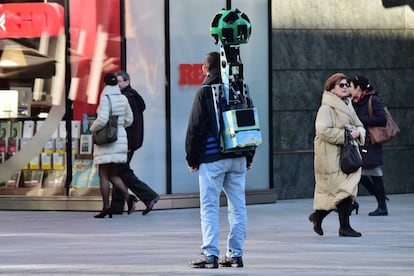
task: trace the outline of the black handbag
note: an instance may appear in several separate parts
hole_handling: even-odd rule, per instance
[[[112,115],[112,107],[110,98],[107,94],[106,96],[108,97],[109,105],[109,119],[106,125],[101,129],[93,133],[93,143],[97,145],[101,145],[108,144],[115,142],[117,140],[118,126],[118,115]]]
[[[344,145],[341,146],[340,155],[340,167],[342,171],[346,174],[350,174],[357,171],[362,165],[362,158],[359,152],[358,146],[355,142],[351,137],[349,130],[345,130],[345,134]]]

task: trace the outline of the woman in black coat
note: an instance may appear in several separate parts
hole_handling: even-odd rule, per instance
[[[360,182],[368,191],[376,197],[378,204],[378,208],[374,211],[369,213],[370,216],[387,216],[388,212],[386,204],[386,198],[383,180],[383,173],[381,167],[383,163],[383,150],[381,144],[372,144],[368,130],[364,146],[360,147],[360,151],[363,159],[362,174]],[[378,95],[374,88],[364,76],[356,76],[350,80],[350,86],[349,90],[353,99],[353,105],[360,120],[366,129],[372,126],[385,126],[387,120],[384,108]],[[373,114],[369,115],[369,107],[371,101]]]

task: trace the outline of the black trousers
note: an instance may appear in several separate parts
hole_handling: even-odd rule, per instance
[[[119,175],[123,181],[126,186],[144,203],[148,203],[159,195],[145,183],[138,178],[130,167],[130,162],[134,153],[133,151],[129,151],[128,156],[127,163],[121,165],[119,169]],[[115,186],[113,184],[112,197],[111,208],[115,211],[120,211],[124,209],[124,201],[125,197],[121,190],[120,190]]]

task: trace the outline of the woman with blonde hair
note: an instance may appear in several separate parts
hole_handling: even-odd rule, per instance
[[[358,189],[358,185],[361,175],[361,169],[349,174],[342,172],[339,159],[340,155],[340,147],[344,144],[345,136],[345,130],[349,131],[352,138],[356,140],[359,145],[363,144],[365,140],[365,130],[361,122],[358,118],[350,102],[348,89],[349,85],[346,75],[340,73],[336,73],[327,79],[322,96],[321,105],[318,110],[315,122],[315,127],[316,135],[314,141],[314,155],[315,185],[313,206],[314,212],[309,215],[309,219],[314,225],[313,229],[318,235],[323,235],[322,222],[325,217],[333,210],[337,210],[340,224],[339,232],[339,236],[354,237],[360,237],[362,233],[355,231],[350,225],[349,218],[349,211],[352,204],[356,199]]]

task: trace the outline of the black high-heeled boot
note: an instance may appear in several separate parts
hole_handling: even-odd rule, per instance
[[[386,203],[387,198],[385,194],[385,190],[382,177],[380,176],[374,176],[370,177],[372,178],[374,185],[373,185],[375,189],[374,194],[376,198],[378,206],[377,209],[369,213],[369,216],[386,216],[388,215],[388,211]]]
[[[359,203],[355,201],[351,206],[349,211],[349,215],[352,215],[353,210],[355,210],[355,214],[358,214],[359,208]]]
[[[108,209],[103,209],[100,213],[94,216],[94,218],[105,218],[107,214],[110,217],[108,218],[112,218],[112,209],[110,208],[106,208]]]
[[[352,201],[350,197],[343,199],[342,201],[337,204],[338,215],[340,224],[339,232],[339,236],[342,237],[361,237],[361,233],[354,230],[350,225],[349,216],[349,212]]]
[[[130,194],[127,202],[128,208],[128,215],[132,213],[135,209],[135,204],[133,203],[138,202],[138,201],[137,197],[134,195]]]
[[[388,212],[387,205],[384,203],[379,203],[377,209],[373,211],[368,214],[370,216],[388,216]]]
[[[322,210],[315,210],[315,212],[314,212],[308,216],[309,221],[313,223],[314,227],[313,228],[314,232],[322,236],[323,235],[322,222],[325,217],[330,213],[330,211]]]

